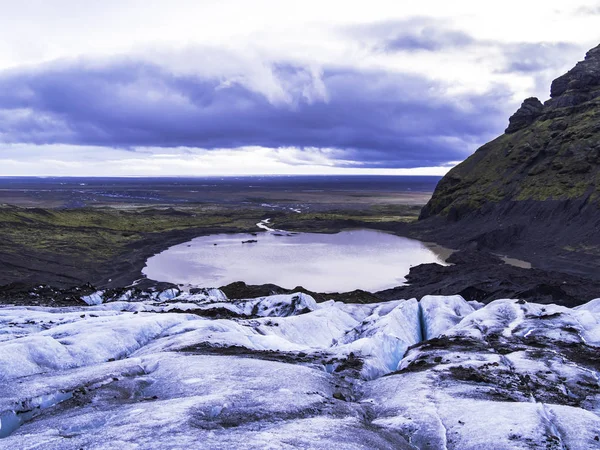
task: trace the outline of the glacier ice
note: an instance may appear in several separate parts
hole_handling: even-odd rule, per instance
[[[206,290],[192,294],[175,291],[137,299],[130,294],[88,306],[55,308],[5,306],[0,309],[0,448],[76,449],[81,448],[182,448],[188,446],[211,448],[439,448],[466,449],[489,448],[600,448],[600,386],[599,382],[600,300],[575,308],[528,303],[513,299],[497,300],[485,306],[469,303],[459,296],[436,296],[363,305],[329,301],[320,303],[303,293],[231,301],[220,290]]]
[[[422,298],[419,304],[421,309],[422,321],[422,329],[423,339],[430,339],[441,334],[445,331],[458,323],[464,317],[476,310],[459,295],[451,296],[433,296],[429,295]]]
[[[91,305],[97,305],[102,304],[104,300],[103,295],[104,295],[104,291],[98,291],[86,296],[82,296],[81,298],[86,304]]]

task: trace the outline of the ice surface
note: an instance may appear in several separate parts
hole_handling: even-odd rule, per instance
[[[459,295],[453,296],[429,296],[422,297],[420,304],[422,317],[423,339],[430,339],[439,335],[459,322],[464,317],[476,310]]]
[[[291,295],[275,295],[242,302],[244,306],[243,310],[246,315],[256,315],[264,317],[273,317],[277,316],[282,317],[296,315],[305,312],[313,311],[318,308],[317,304],[311,296],[303,293],[299,293]]]
[[[129,294],[94,305],[68,308],[0,307],[0,437],[0,449],[37,449],[304,448],[430,448],[469,449],[558,448],[581,449],[600,448],[600,386],[599,382],[600,304],[598,299],[575,309],[506,299],[484,306],[467,303],[459,296],[436,296],[366,305],[316,301],[303,293],[230,301],[217,289],[188,294],[173,289],[139,299]]]
[[[81,314],[78,321],[52,326],[54,313],[49,313],[50,318],[44,319],[37,315],[42,324],[51,327],[46,329],[0,343],[0,382],[50,370],[59,370],[99,363],[113,359],[122,359],[157,337],[167,329],[190,318],[180,314],[146,314],[135,317],[132,313],[104,316]],[[18,310],[13,310],[18,318],[20,315]]]
[[[103,296],[104,292],[102,291],[98,291],[94,293],[87,296],[80,297],[86,304],[91,305],[97,305],[102,304],[104,300]]]

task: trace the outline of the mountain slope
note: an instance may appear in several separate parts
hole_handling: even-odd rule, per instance
[[[600,228],[600,45],[588,52],[584,60],[552,83],[550,99],[543,104],[536,98],[527,99],[509,121],[505,134],[479,148],[473,155],[450,171],[439,183],[432,198],[421,213],[420,220],[430,219],[460,224],[460,230],[450,228],[449,233],[460,233],[463,244],[473,242],[480,248],[502,251],[508,251],[534,243],[538,246],[555,248],[563,252],[574,252],[594,256],[600,255],[598,232]]]

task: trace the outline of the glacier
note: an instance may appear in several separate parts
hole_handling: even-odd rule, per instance
[[[320,303],[302,293],[230,301],[219,289],[204,289],[193,294],[172,289],[140,296],[128,293],[110,299],[99,290],[76,307],[0,306],[0,449],[174,449],[189,446],[216,449],[234,448],[461,449],[600,448],[600,298],[575,308],[523,302],[517,299],[497,300],[485,305],[455,296],[430,296],[372,304],[353,304],[330,301]]]

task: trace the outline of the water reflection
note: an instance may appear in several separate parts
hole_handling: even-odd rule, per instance
[[[426,263],[442,263],[442,259],[421,242],[373,230],[359,230],[345,231],[335,234],[297,233],[293,234],[271,229],[264,223],[263,229],[269,229],[254,236],[250,234],[224,234],[199,237],[189,242],[172,247],[149,259],[143,272],[149,279],[207,287],[221,286],[236,281],[243,281],[249,284],[260,284],[271,283],[290,289],[300,285],[311,290],[321,292],[341,292],[361,289],[373,292],[403,284],[411,266]],[[254,240],[258,242],[241,243]]]

